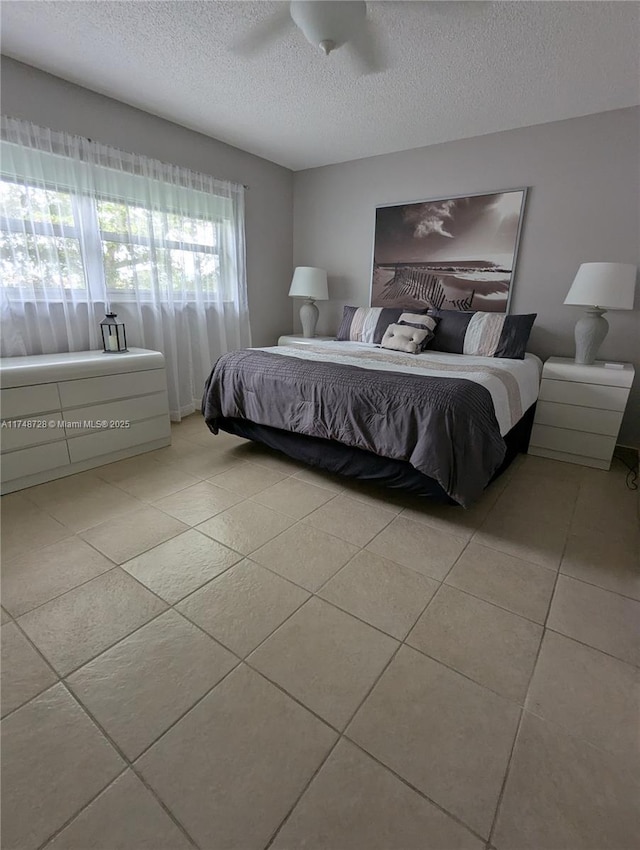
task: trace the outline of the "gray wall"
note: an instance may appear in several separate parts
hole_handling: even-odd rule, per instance
[[[541,356],[574,356],[573,327],[582,310],[562,303],[580,263],[598,260],[640,264],[640,141],[639,137],[640,109],[632,108],[468,139],[299,172],[294,175],[294,265],[317,266],[328,270],[331,301],[320,305],[319,334],[336,332],[344,304],[365,305],[369,304],[375,205],[529,186],[511,312],[538,312],[529,348]],[[608,312],[610,331],[600,351],[601,358],[635,363],[636,378],[620,436],[622,444],[640,446],[640,299],[636,296],[636,311]],[[296,309],[293,326],[300,327]]]
[[[291,304],[288,294],[292,270],[292,172],[273,163],[114,100],[77,86],[6,57],[1,57],[1,105],[2,113],[47,127],[91,138],[103,143],[250,186],[245,198],[248,293],[253,345],[274,345],[279,334],[290,329]]]

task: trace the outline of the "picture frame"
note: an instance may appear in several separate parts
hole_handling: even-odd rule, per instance
[[[370,304],[374,307],[396,307],[416,309],[428,306],[445,309],[509,313],[528,187],[376,206]]]

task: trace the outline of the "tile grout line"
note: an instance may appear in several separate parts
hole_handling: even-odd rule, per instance
[[[331,604],[317,596],[315,592],[310,592],[305,588],[301,588],[312,594],[286,618],[283,622],[272,631],[245,657],[244,662],[248,668],[262,677],[288,697],[292,699],[304,709],[309,712],[321,722],[333,729],[338,735],[336,742],[319,765],[316,770],[287,814],[270,839],[265,846],[265,850],[269,848],[301,799],[315,777],[326,762],[330,755],[344,735],[344,732],[334,727],[324,718],[317,714],[297,698],[291,694],[278,683],[274,682],[261,671],[251,665],[248,660],[253,653],[268,640],[292,617],[312,598],[316,598],[327,604]],[[346,729],[362,706],[385,671],[391,663],[404,642],[398,642],[398,644],[388,661],[384,666],[362,699],[345,725],[344,729]],[[386,636],[391,637],[381,630],[364,621],[360,621],[364,624],[375,629]],[[435,595],[435,592],[418,616],[417,621],[422,615]],[[388,526],[397,515],[394,515],[389,521],[372,539],[372,540]],[[319,590],[334,576],[331,576],[317,589]],[[364,547],[360,547],[353,557],[359,552],[364,551]],[[344,568],[345,564],[334,573],[335,576],[340,570]],[[338,610],[342,610],[336,606],[332,606]],[[397,637],[392,639],[397,641]]]
[[[264,845],[262,850],[269,850],[275,840],[295,810],[298,804],[302,799],[307,791],[330,757],[335,750],[342,739],[342,736],[339,732],[338,736],[307,782],[303,786],[299,794],[294,800],[293,804],[280,823]]]
[[[344,737],[346,730],[360,709],[374,689],[396,656],[402,644],[398,644],[394,651],[366,692],[363,698],[359,703],[341,730],[335,729],[338,733],[338,737],[331,750],[320,763],[313,775],[305,785],[300,794],[296,799],[286,815],[265,845],[263,850],[269,850],[269,849],[288,820],[293,813],[298,804],[310,786],[315,777],[326,763],[330,755]]]
[[[404,784],[416,792],[424,799],[436,806],[447,815],[462,825],[467,830],[476,835],[466,824],[413,786],[406,780],[350,738],[347,733],[349,727],[385,673],[388,669],[403,646],[407,646],[404,641],[398,641],[398,645],[357,706],[344,726],[342,730],[333,729],[338,732],[339,736],[331,751],[319,766],[288,813],[265,846],[264,850],[268,850],[279,833],[291,816],[300,801],[310,786],[312,781],[327,761],[331,753],[342,739],[347,740],[395,776]],[[437,591],[431,597],[418,615],[415,622],[421,618],[431,603]],[[275,685],[290,697],[293,696],[280,685]],[[261,673],[271,684],[275,684],[265,674]],[[309,710],[308,706],[300,703],[305,708]],[[319,718],[326,723],[325,719]],[[411,628],[407,635],[411,632]]]
[[[594,583],[583,578],[579,577],[563,572],[560,566],[559,574],[565,577],[582,583],[594,588],[614,595],[633,602],[640,603],[640,598],[628,595]]]
[[[94,575],[84,580],[78,584],[53,596],[45,601],[16,615],[11,615],[14,622],[42,608],[48,604],[57,600],[77,589],[85,586],[95,579],[105,575],[121,565],[111,562],[110,566],[101,572]],[[102,555],[104,553],[98,553]]]
[[[486,604],[491,605],[496,608],[532,624],[542,627],[542,623],[527,616],[497,603],[480,596],[466,589],[450,583],[443,581],[446,586],[454,590],[464,594]]]
[[[43,847],[80,815],[100,794],[104,792],[127,770],[131,770],[134,774],[152,794],[161,807],[195,848],[199,848],[197,844],[191,837],[186,829],[156,793],[140,775],[133,763],[111,736],[65,681],[60,682],[70,696],[94,726],[99,734],[109,743],[126,766],[100,790],[101,791],[79,809],[58,829],[48,837]]]
[[[453,667],[443,660],[431,655],[411,644],[403,641],[403,643],[407,648],[436,663],[463,678],[467,681],[489,692],[519,709],[524,708],[523,703],[512,697],[507,696],[503,693],[496,690]]]
[[[535,674],[546,632],[548,619],[551,611],[560,574],[560,568],[568,543],[570,526],[576,511],[581,484],[575,496],[570,522],[564,540],[553,588],[550,595],[539,644],[534,663],[532,667],[524,697],[520,714],[501,787],[498,797],[488,838],[488,843],[493,844],[494,835],[497,828],[505,792],[512,766],[517,743],[520,737],[530,688]]]
[[[247,658],[241,662],[252,672],[258,675],[287,698],[290,699],[324,725],[340,736],[341,732],[339,728],[325,718],[320,715],[313,709],[301,701],[299,697],[293,695],[280,684],[272,680],[262,671],[251,664]]]
[[[576,734],[568,727],[560,722],[556,719],[549,719],[536,711],[523,706],[522,708],[523,714],[539,719],[545,724],[555,728],[558,731],[587,747],[610,758],[617,758],[622,754],[618,751],[607,748],[604,744],[595,742],[581,735]]]
[[[101,788],[97,793],[92,796],[90,800],[72,814],[62,825],[57,828],[42,842],[37,846],[37,850],[45,850],[48,845],[87,808],[94,802],[116,782],[121,777],[125,774],[129,768],[126,763],[120,771]]]
[[[504,549],[499,549],[490,542],[483,539],[482,542],[475,541],[475,536],[482,531],[483,522],[481,526],[476,531],[469,542],[474,541],[478,545],[482,546],[500,554],[507,555],[511,557],[516,558],[537,567],[554,573],[559,571],[559,565],[556,567],[550,567],[521,558]],[[567,528],[564,535],[568,535],[569,531]]]
[[[484,842],[488,841],[483,836],[472,828],[461,819],[459,815],[454,814],[445,808],[434,799],[430,797],[424,792],[373,754],[368,751],[360,744],[349,736],[345,731],[343,738],[391,774],[403,784],[427,802],[436,808],[450,819],[457,823],[469,832]]]
[[[236,662],[232,668],[226,672],[223,676],[212,685],[175,719],[155,738],[147,745],[132,760],[125,756],[133,769],[139,770],[139,768],[135,768],[136,763],[142,758],[157,744],[182,720],[195,708],[203,701],[224,681],[234,672],[238,670],[244,662],[235,655]],[[76,696],[76,700],[80,701],[80,697]]]
[[[63,674],[57,673],[60,680],[65,680],[74,674],[83,667],[93,662],[103,654],[112,649],[124,640],[133,635],[149,624],[153,622],[169,610],[168,607],[155,614],[147,620],[137,626],[125,635],[120,637],[101,650],[84,661]],[[53,666],[52,662],[49,662]]]
[[[62,679],[67,679],[78,671],[83,667],[99,658],[103,654],[109,651],[170,611],[173,611],[180,616],[184,616],[181,612],[175,609],[174,605],[169,603],[141,582],[134,576],[123,570],[124,573],[132,579],[144,590],[152,595],[166,607],[113,642],[99,652],[59,677]],[[208,633],[195,623],[191,623],[203,632],[217,644],[228,651],[231,651],[218,640]],[[218,575],[221,575],[237,564],[233,564]],[[119,565],[115,568],[123,569]],[[233,653],[237,658],[237,653]]]
[[[372,683],[344,726],[341,731],[332,726],[331,727],[337,732],[339,736],[334,745],[314,773],[309,781],[305,786],[302,791],[285,817],[275,831],[270,839],[265,846],[263,850],[269,850],[272,844],[293,813],[298,804],[305,794],[315,777],[326,763],[330,756],[341,740],[345,739],[351,743],[356,744],[351,739],[347,737],[347,731],[352,722],[367,700],[384,674],[390,666],[398,653],[404,644],[404,641],[400,641],[387,662],[383,667]],[[281,690],[288,696],[295,699],[298,703],[298,699],[294,697],[280,685],[271,681],[265,674],[260,671],[256,671],[271,683]],[[416,622],[420,619],[429,606],[436,594],[434,593],[417,617]],[[367,751],[360,747],[357,747],[371,757],[373,757]],[[381,762],[377,762],[386,769],[391,770]],[[300,702],[305,709],[310,710],[307,706]],[[403,780],[403,783],[413,788],[410,784]],[[428,800],[421,792],[417,792],[422,796]],[[325,723],[328,722],[322,718],[319,718]],[[394,773],[398,778],[402,779],[398,775]],[[315,716],[320,717],[313,712]],[[467,829],[469,828],[464,824]],[[362,548],[360,551],[364,551]],[[252,667],[250,669],[256,669]],[[441,811],[447,811],[443,809]]]
[[[276,626],[254,647],[247,652],[246,655],[242,656],[215,637],[204,628],[197,623],[188,615],[180,611],[176,612],[193,625],[200,629],[204,634],[213,639],[221,646],[231,652],[242,662],[253,669],[252,665],[249,664],[247,659],[268,640],[297,613],[298,613],[303,606],[307,604],[313,595],[310,595],[305,599],[280,623]]]
[[[593,646],[573,636],[557,630],[557,629],[545,626],[544,634],[546,635],[547,632],[558,635],[566,639],[576,643],[590,650],[601,654],[621,664],[623,664],[635,670],[639,670],[640,666],[598,647]]]
[[[32,701],[40,696],[52,687],[62,682],[62,678],[50,662],[15,619],[13,622],[18,629],[20,633],[27,642],[56,677],[56,681],[35,694],[3,716],[2,721],[6,720],[16,712],[28,705]]]

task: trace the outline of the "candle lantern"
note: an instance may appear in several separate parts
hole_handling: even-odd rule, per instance
[[[103,353],[119,353],[128,351],[126,341],[125,327],[124,322],[117,322],[117,313],[108,312],[100,324],[103,344]]]

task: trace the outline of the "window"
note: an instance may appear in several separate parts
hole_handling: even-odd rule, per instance
[[[105,286],[108,293],[121,298],[128,293],[164,295],[221,295],[220,260],[218,252],[220,221],[150,208],[126,201],[80,195],[2,179],[0,183],[0,265],[4,289],[31,289],[36,293],[47,289],[80,290]]]
[[[200,290],[204,292],[216,292],[219,282],[219,260],[216,249],[217,243],[215,223],[206,220],[189,218],[171,213],[158,213],[142,208],[106,201],[98,201],[97,212],[106,282],[110,291],[127,291],[137,287],[142,290],[150,290],[156,285],[162,291]]]
[[[244,187],[240,184],[5,116],[0,116],[0,311],[2,322],[0,353],[3,357],[53,352],[93,350],[101,348],[100,321],[110,309],[125,323],[129,346],[163,351],[165,359],[171,416],[178,419],[199,407],[202,390],[213,363],[226,351],[251,345],[245,260]]]
[[[2,286],[6,288],[31,288],[35,291],[42,291],[49,285],[71,289],[85,289],[85,279],[71,195],[67,193],[27,186],[3,180],[0,184],[0,268],[2,272]]]

